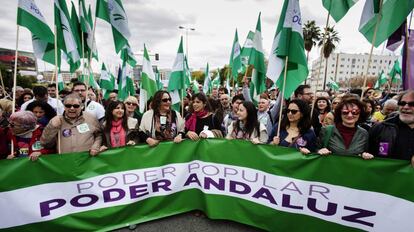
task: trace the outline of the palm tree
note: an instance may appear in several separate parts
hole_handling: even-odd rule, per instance
[[[307,62],[308,60],[309,54],[313,46],[316,46],[317,42],[318,42],[321,40],[321,36],[320,29],[316,24],[314,20],[310,21],[306,21],[308,22],[304,25],[303,31],[304,45],[305,49],[307,52]]]
[[[336,30],[335,32],[334,26],[330,27],[329,26],[325,28],[324,37],[324,41],[320,40],[318,45],[321,47],[322,46],[323,46],[322,50],[324,58],[325,58],[325,70],[324,77],[323,90],[325,90],[326,86],[327,73],[328,59],[331,53],[335,50],[337,45],[340,41],[340,39]]]

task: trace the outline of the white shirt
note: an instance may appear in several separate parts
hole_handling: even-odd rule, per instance
[[[58,115],[62,115],[64,111],[64,106],[60,100],[58,100],[55,98],[48,97],[47,103],[56,111]],[[35,98],[28,101],[23,104],[22,105],[20,109],[21,111],[25,111],[28,105],[32,102],[36,100]]]
[[[92,115],[98,120],[102,119],[105,115],[105,110],[103,106],[97,102],[93,101],[87,101],[85,107],[85,112],[87,112]]]

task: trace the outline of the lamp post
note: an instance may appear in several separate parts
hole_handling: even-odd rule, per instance
[[[189,30],[194,31],[195,31],[195,28],[181,26],[177,27],[182,30],[185,30],[186,32],[186,40],[185,38],[186,44],[186,54],[187,60],[189,59],[188,56],[188,32]]]

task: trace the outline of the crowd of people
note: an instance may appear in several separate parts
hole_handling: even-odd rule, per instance
[[[130,96],[122,101],[118,100],[116,91],[110,92],[108,99],[102,99],[102,95],[81,82],[73,83],[71,90],[64,90],[57,93],[55,85],[43,86],[36,86],[32,89],[17,88],[0,99],[0,159],[9,159],[27,157],[34,161],[41,155],[49,154],[88,151],[91,156],[95,156],[108,149],[147,143],[152,148],[164,141],[179,143],[185,139],[195,141],[208,138],[218,138],[247,140],[255,144],[265,144],[294,148],[306,155],[312,153],[323,155],[335,154],[340,155],[359,156],[363,159],[372,159],[376,157],[390,158],[406,160],[414,166],[414,91],[410,90],[396,94],[385,90],[379,97],[374,89],[352,90],[346,93],[317,92],[315,96],[309,85],[300,85],[289,100],[282,99],[277,89],[271,88],[253,100],[249,93],[249,84],[246,79],[243,88],[228,93],[226,88],[216,87],[207,95],[202,92],[194,93],[188,88],[181,110],[177,111],[172,108],[172,98],[168,91],[160,90],[146,103],[146,112],[141,115],[138,111],[138,96]],[[14,93],[16,98],[15,106],[10,98]],[[283,112],[279,118],[279,112]]]

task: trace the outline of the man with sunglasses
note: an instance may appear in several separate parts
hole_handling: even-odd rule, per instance
[[[82,101],[78,94],[70,94],[65,98],[64,103],[65,110],[63,116],[59,115],[52,118],[44,130],[40,140],[41,144],[46,148],[57,146],[58,133],[60,135],[60,149],[56,149],[62,153],[89,151],[92,156],[97,155],[102,142],[101,126],[96,118],[87,112],[82,112]]]
[[[84,111],[89,113],[96,117],[97,120],[100,120],[104,118],[105,114],[105,110],[103,106],[97,102],[90,99],[87,99],[87,91],[88,93],[85,83],[81,82],[75,82],[73,85],[72,89],[72,93],[80,94],[79,95],[82,100],[83,105],[84,103]]]
[[[414,166],[414,90],[409,90],[401,95],[398,101],[399,110],[397,115],[373,126],[370,130],[370,153],[380,157],[410,160],[412,165]]]

